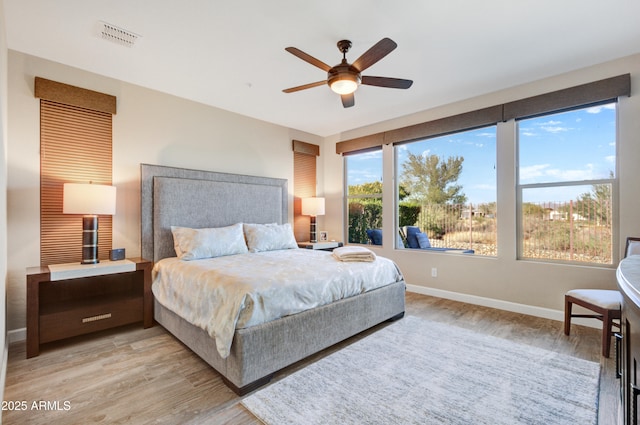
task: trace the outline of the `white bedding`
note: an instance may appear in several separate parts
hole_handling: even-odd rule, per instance
[[[339,262],[328,252],[300,249],[283,250],[242,254],[199,260],[183,261],[174,257],[161,260],[154,265],[152,290],[158,302],[191,323],[205,330],[215,339],[218,352],[223,358],[228,357],[235,329],[253,326],[355,295],[402,280],[402,276],[396,265],[389,259],[378,257],[372,262]]]

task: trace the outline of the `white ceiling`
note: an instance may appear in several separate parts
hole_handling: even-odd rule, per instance
[[[640,52],[640,1],[634,0],[289,0],[4,0],[8,48],[21,52],[313,134],[325,137],[363,126]],[[283,50],[292,45],[330,65],[338,64],[342,57],[335,44],[342,39],[351,39],[353,46],[347,57],[350,63],[385,36],[397,42],[398,48],[362,74],[412,79],[415,84],[407,90],[362,86],[355,92],[356,106],[345,110],[337,96],[326,85],[291,94],[282,93],[282,89],[326,79],[326,73]],[[99,21],[104,21],[141,35],[134,47],[124,47],[99,38]]]

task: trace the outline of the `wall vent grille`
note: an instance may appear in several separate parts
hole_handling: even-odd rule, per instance
[[[136,42],[140,35],[134,33],[130,31],[108,23],[100,21],[100,33],[102,38],[127,47],[132,47]]]

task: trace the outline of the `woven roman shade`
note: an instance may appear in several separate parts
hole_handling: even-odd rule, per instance
[[[43,91],[41,85],[40,90],[36,89],[36,95],[41,98],[40,105],[41,172],[40,192],[41,212],[41,265],[80,262],[82,258],[82,215],[62,214],[63,184],[68,182],[112,185],[112,112],[90,109],[60,102],[65,99],[60,90]],[[98,259],[108,259],[108,250],[112,248],[112,216],[100,216]],[[71,87],[69,91],[77,98],[78,93],[85,94],[97,93]],[[57,88],[70,86],[55,83],[47,87]],[[97,104],[103,105],[104,95],[98,94],[101,100]],[[48,100],[47,96],[57,100]],[[92,103],[86,104],[91,107]]]
[[[601,80],[503,104],[438,119],[392,130],[343,141],[336,144],[336,154],[346,154],[374,150],[385,144],[400,144],[442,135],[479,128],[514,119],[526,118],[551,112],[557,112],[615,100],[622,96],[630,96],[630,74],[622,75]]]
[[[504,104],[504,120],[527,118],[548,113],[557,112],[599,103],[614,101],[623,96],[630,96],[631,90],[630,73],[605,79],[544,94]]]
[[[301,199],[307,197],[312,197],[316,196],[316,177],[317,173],[316,162],[316,158],[319,154],[319,146],[295,140],[293,142],[294,168],[294,234],[297,241],[308,241],[310,236],[310,218],[301,214]]]
[[[336,153],[341,154],[347,154],[351,152],[360,152],[379,149],[384,144],[399,144],[464,130],[469,130],[494,124],[502,120],[502,105],[496,106],[451,116],[418,124],[358,138],[344,141],[336,144]]]

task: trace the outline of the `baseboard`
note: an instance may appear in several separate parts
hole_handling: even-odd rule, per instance
[[[555,310],[551,309],[506,301],[466,294],[416,285],[407,284],[407,290],[411,292],[477,305],[518,313],[564,322],[564,311]],[[596,328],[602,328],[601,322],[595,319],[586,319],[574,318],[571,323]]]
[[[15,330],[11,330],[7,332],[7,339],[9,344],[13,343],[14,342],[26,341],[26,328],[20,328]]]
[[[7,335],[5,335],[4,347],[1,349],[3,350],[2,355],[2,361],[0,373],[0,394],[1,400],[4,400],[4,392],[6,380],[6,376],[8,363],[8,350],[9,344]],[[2,422],[2,418],[0,413],[0,425]]]

